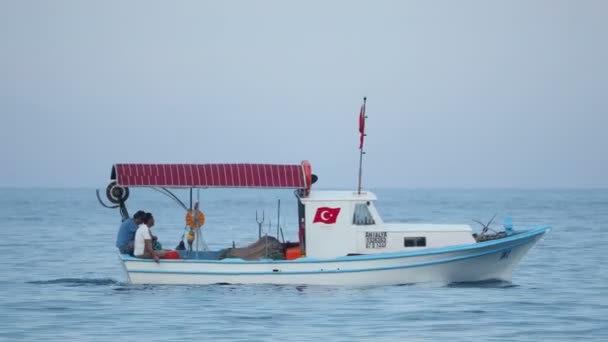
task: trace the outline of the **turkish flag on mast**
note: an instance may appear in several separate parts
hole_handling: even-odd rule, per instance
[[[359,120],[360,143],[360,147],[358,148],[362,149],[363,148],[365,132],[365,99],[364,102],[361,107],[360,111]]]

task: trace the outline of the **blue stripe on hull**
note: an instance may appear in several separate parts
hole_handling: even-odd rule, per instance
[[[271,272],[267,271],[247,272],[220,272],[198,271],[184,271],[162,270],[130,270],[131,273],[144,273],[167,274],[202,275],[228,275],[232,276],[251,275],[290,275],[340,273],[365,272],[390,270],[428,266],[448,263],[477,258],[492,254],[498,253],[533,242],[534,234],[525,239],[522,239],[515,244],[509,244],[509,245],[487,251],[461,256],[421,262],[401,265],[355,269],[332,270],[298,271],[291,271]]]
[[[189,263],[236,264],[283,264],[306,263],[321,263],[344,262],[391,259],[439,254],[474,250],[486,247],[500,245],[540,235],[550,231],[551,227],[539,227],[509,237],[477,243],[424,250],[407,252],[386,253],[340,257],[329,259],[324,259],[302,258],[289,261],[279,260],[270,260],[250,261],[239,259],[205,260],[195,260],[191,259],[181,260],[163,260],[163,263],[167,262],[172,263]],[[142,259],[120,254],[121,261],[132,261],[153,263],[154,261],[150,259]]]

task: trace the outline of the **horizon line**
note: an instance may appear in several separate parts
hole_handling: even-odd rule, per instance
[[[522,186],[447,186],[431,186],[427,187],[421,186],[412,187],[408,186],[399,186],[393,187],[379,186],[377,187],[370,187],[362,188],[362,190],[439,190],[608,190],[608,186],[598,186],[594,187],[590,186],[534,186],[530,187]],[[106,187],[74,186],[0,186],[0,190],[98,190],[102,190]],[[235,188],[229,187],[205,188],[200,188],[205,190],[214,189],[219,189],[232,190],[236,189],[249,190],[292,190],[294,189],[270,188]],[[339,191],[351,190],[356,191],[356,188],[346,187],[319,187],[313,189],[326,191],[331,190],[341,190]],[[191,188],[170,188],[176,190],[186,190]],[[150,187],[128,187],[131,188],[152,188]]]

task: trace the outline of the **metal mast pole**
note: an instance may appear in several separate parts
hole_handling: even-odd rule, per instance
[[[366,117],[367,117],[365,113],[366,103],[366,97],[364,97],[363,100],[363,104],[360,115],[360,128],[361,139],[360,148],[359,172],[358,179],[358,194],[361,194],[362,170],[362,161],[363,155],[365,152],[363,150],[363,140],[365,135],[364,130]]]
[[[278,201],[277,218],[277,233],[276,235],[278,241],[280,237],[279,238],[280,216],[281,202],[279,198]]]

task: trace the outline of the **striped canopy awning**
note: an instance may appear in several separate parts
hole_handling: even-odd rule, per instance
[[[270,188],[306,189],[310,185],[310,164],[306,161],[300,165],[268,164],[114,164],[112,171],[111,179],[116,181],[118,185],[129,187],[158,187],[181,188],[208,187]]]

